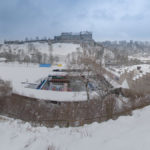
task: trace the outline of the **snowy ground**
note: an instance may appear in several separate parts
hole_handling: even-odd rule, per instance
[[[24,87],[26,86],[21,83],[24,82],[34,83],[38,80],[46,77],[50,74],[52,74],[52,70],[57,68],[62,69],[64,68],[62,67],[58,67],[54,66],[49,68],[40,68],[39,65],[28,64],[8,63],[0,63],[0,78],[2,78],[4,80],[8,80],[12,82],[13,90],[14,93],[17,93],[26,96],[33,97],[41,99],[49,100],[66,101],[72,101],[87,100],[87,97],[86,92],[58,92],[43,90],[39,90],[26,88]],[[115,68],[112,70],[109,69],[114,75],[119,77],[121,75],[117,72],[124,73],[126,69],[129,72],[133,70],[137,70],[137,66],[141,66],[141,72],[138,72],[136,73],[134,78],[132,79],[136,79],[141,76],[142,76],[147,73],[150,72],[150,65],[144,64],[140,64],[142,65],[136,65],[127,67]],[[122,85],[117,84],[115,81],[111,80],[110,81],[114,87],[125,87]],[[90,94],[92,95],[93,94],[94,96],[94,93]]]
[[[129,72],[133,70],[137,70],[137,67],[141,67],[140,70],[141,71],[143,71],[140,73],[144,74],[150,72],[150,65],[148,64],[138,64],[140,65],[135,65],[127,67],[121,67],[121,68],[120,72],[121,70],[123,74],[125,71],[125,69],[128,73]]]
[[[115,67],[107,68],[107,69],[114,74],[114,75],[119,76],[124,73],[125,73],[125,71],[129,72],[135,70],[138,72],[136,72],[138,76],[139,73],[141,76],[147,73],[150,73],[150,65],[148,64],[138,64],[140,65],[126,66]],[[137,67],[141,67],[139,71],[137,69]]]
[[[57,127],[53,128],[39,127],[33,127],[28,123],[24,123],[21,121],[8,118],[0,116],[0,150],[102,150],[150,150],[150,125],[150,106],[147,107],[140,110],[134,111],[133,116],[127,116],[121,117],[115,121],[111,120],[100,124],[98,123],[94,123],[90,125],[86,125],[82,127],[72,128],[61,128]],[[39,79],[47,76],[51,72],[51,68],[39,68],[38,65],[31,65],[21,64],[23,65],[15,64],[10,64],[0,63],[0,78],[11,81],[12,83],[13,89],[15,92],[19,92],[27,94],[36,94],[31,89],[30,92],[22,86],[21,82],[33,82]],[[55,97],[57,98],[66,99],[66,93],[54,92],[52,97],[52,94],[48,95],[50,99]],[[79,94],[80,98],[85,98]],[[72,98],[74,98],[72,93]]]
[[[47,77],[48,75],[52,73],[52,70],[57,68],[62,69],[62,67],[58,67],[54,66],[49,68],[40,68],[39,65],[28,64],[8,63],[0,63],[0,77],[1,79],[11,81],[13,89],[13,92],[22,95],[36,98],[48,100],[67,101],[72,101],[87,100],[87,97],[86,92],[59,92],[55,91],[41,90],[26,88],[24,87],[26,86],[21,83],[24,82],[34,83],[39,79]]]
[[[150,121],[150,106],[143,109],[134,111],[133,116],[123,116],[116,120],[115,121],[111,120],[100,124],[94,123],[90,125],[86,125],[82,127],[72,128],[73,127],[67,128],[61,128],[57,127],[53,128],[39,127],[33,127],[28,123],[24,123],[20,121],[7,118],[0,116],[0,149],[5,150],[48,150],[48,147],[53,147],[49,150],[109,150],[150,150],[150,125],[149,127]]]
[[[137,59],[141,61],[142,62],[147,63],[145,62],[150,62],[150,55],[147,53],[141,52],[143,53],[138,53],[131,56],[129,56],[127,57],[131,60]]]

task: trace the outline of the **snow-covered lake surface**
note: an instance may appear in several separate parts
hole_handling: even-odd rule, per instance
[[[150,106],[143,109],[134,111],[132,116],[123,116],[116,120],[111,120],[100,124],[98,123],[94,123],[90,125],[86,125],[82,127],[78,127],[74,128],[73,127],[67,128],[61,128],[57,127],[53,128],[39,127],[33,127],[28,123],[24,123],[18,120],[7,118],[0,116],[0,149],[3,150],[48,150],[48,147],[53,147],[54,149],[49,150],[149,150],[150,148],[150,110]]]
[[[24,82],[34,83],[38,80],[46,77],[50,74],[51,74],[53,69],[59,68],[62,69],[62,67],[58,67],[54,66],[49,68],[40,68],[39,65],[28,64],[8,63],[0,63],[0,77],[1,79],[11,81],[13,89],[13,92],[18,94],[30,97],[47,100],[67,101],[78,101],[87,100],[86,92],[59,92],[55,91],[41,90],[26,88],[24,87],[26,86],[21,83]]]

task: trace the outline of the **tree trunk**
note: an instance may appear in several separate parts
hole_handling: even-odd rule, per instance
[[[86,89],[87,99],[89,102],[90,98],[88,85],[88,82],[87,81],[85,85]]]

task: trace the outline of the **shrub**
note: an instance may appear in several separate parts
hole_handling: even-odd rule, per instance
[[[0,97],[9,96],[11,95],[12,91],[11,83],[8,81],[4,81],[0,79]]]

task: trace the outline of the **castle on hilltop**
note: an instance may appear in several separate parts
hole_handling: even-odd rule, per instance
[[[93,41],[92,37],[92,33],[87,31],[83,31],[85,32],[74,33],[70,32],[64,32],[60,34],[62,35],[58,36],[55,36],[54,39],[55,42],[89,42]]]
[[[49,42],[56,43],[60,42],[69,43],[82,43],[87,42],[85,43],[90,43],[94,42],[93,38],[92,37],[92,33],[87,31],[83,31],[85,32],[74,33],[70,32],[64,32],[60,34],[62,35],[58,36],[54,36],[54,39],[45,39],[47,38],[41,39],[37,38],[30,40],[26,40],[28,39],[21,41],[17,40],[13,41],[8,40],[7,42],[5,39],[4,44],[22,44],[26,43],[39,42],[43,43],[44,42]]]

